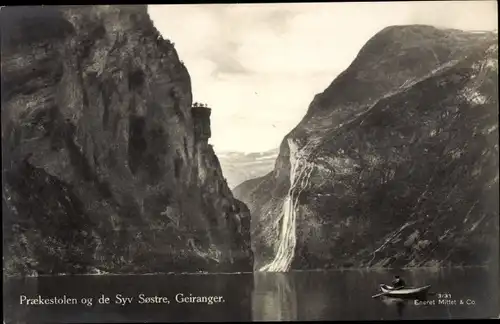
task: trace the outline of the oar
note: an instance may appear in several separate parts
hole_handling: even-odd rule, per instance
[[[387,292],[383,292],[372,296],[372,298],[376,298],[387,294]],[[398,287],[394,289],[391,290],[397,290],[405,288],[406,287]]]
[[[387,293],[383,292],[372,296],[372,298],[376,298],[386,294]]]

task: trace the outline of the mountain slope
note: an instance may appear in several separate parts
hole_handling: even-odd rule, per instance
[[[170,41],[163,40],[147,14],[147,6],[98,6],[5,8],[1,9],[2,53],[2,140],[3,209],[5,271],[9,274],[42,274],[107,272],[116,273],[140,273],[182,271],[243,271],[252,269],[252,256],[249,246],[249,214],[245,205],[233,197],[223,177],[217,157],[208,142],[210,135],[210,110],[190,107],[192,99],[190,77]]]
[[[291,268],[384,267],[452,265],[481,265],[496,260],[498,248],[498,82],[497,33],[470,33],[418,25],[389,27],[378,33],[365,45],[351,65],[322,93],[315,97],[302,121],[283,141],[274,172],[250,184],[244,183],[233,191],[247,204],[252,212],[252,243],[256,259],[255,268],[264,271],[285,271]]]

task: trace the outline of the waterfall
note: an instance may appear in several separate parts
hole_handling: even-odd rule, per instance
[[[310,176],[313,170],[312,164],[307,161],[307,155],[309,152],[309,144],[305,146],[299,151],[297,145],[292,139],[288,139],[290,155],[290,187],[286,196],[284,199],[281,211],[281,218],[282,224],[277,253],[272,261],[268,264],[262,267],[259,271],[279,272],[284,272],[288,271],[294,256],[296,243],[296,224],[298,203],[298,199],[301,193],[309,184]]]

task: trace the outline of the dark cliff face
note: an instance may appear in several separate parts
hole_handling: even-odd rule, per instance
[[[281,270],[286,260],[292,268],[439,266],[444,265],[483,265],[498,260],[498,58],[496,33],[469,33],[452,30],[440,30],[426,26],[395,26],[383,30],[368,42],[348,69],[338,77],[325,91],[314,98],[304,119],[283,141],[273,174],[243,184],[236,189],[237,197],[247,203],[252,213],[252,242],[258,269],[276,259],[280,248],[292,249],[293,258],[280,257]],[[293,230],[283,230],[287,218],[294,219]],[[292,212],[282,207],[287,197],[292,201]],[[283,236],[294,243],[284,244]]]
[[[2,134],[4,253],[4,268],[8,274],[40,274],[105,272],[118,273],[140,273],[182,271],[249,271],[252,267],[249,230],[250,219],[247,207],[233,197],[223,177],[217,157],[207,141],[210,136],[209,110],[203,113],[191,109],[192,96],[189,75],[170,41],[162,39],[150,20],[145,6],[87,6],[79,7],[2,8]]]

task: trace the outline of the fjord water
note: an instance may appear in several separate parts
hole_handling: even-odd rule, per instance
[[[473,318],[487,318],[498,317],[498,270],[490,271],[484,268],[455,268],[451,269],[421,269],[397,272],[405,278],[408,284],[416,286],[430,284],[434,293],[448,294],[452,300],[474,301],[475,305],[435,305],[419,306],[410,301],[405,304],[395,304],[385,299],[372,299],[372,295],[378,293],[377,287],[381,283],[388,283],[396,272],[366,270],[324,271],[297,271],[285,273],[264,273],[183,275],[83,276],[69,276],[9,279],[4,282],[4,323],[84,323],[101,322],[236,321],[363,320]],[[94,297],[93,306],[72,305],[28,306],[19,304],[20,295],[50,297],[65,295],[69,297]],[[201,304],[177,304],[173,298],[178,293],[198,295],[210,295],[223,296],[225,302],[211,305]],[[137,303],[140,292],[148,296],[168,296],[171,304],[156,304],[142,305]],[[115,294],[135,298],[131,305],[121,306],[115,304]],[[110,304],[96,305],[98,298],[103,294],[110,298]],[[439,299],[432,295],[428,300]]]
[[[452,269],[417,269],[409,271],[376,271],[370,270],[316,271],[281,273],[264,273],[256,274],[253,302],[253,320],[305,321],[314,320],[374,320],[452,318],[485,318],[498,317],[498,274],[483,268],[454,268]],[[403,304],[397,304],[392,300],[370,297],[380,292],[376,289],[380,283],[389,283],[395,273],[403,276],[408,285],[417,286],[432,285],[431,291],[437,294],[447,294],[450,300],[464,301],[473,300],[475,305],[458,305],[454,306],[438,305],[415,305],[415,301],[408,301]],[[438,299],[436,294],[428,298],[429,300]]]

